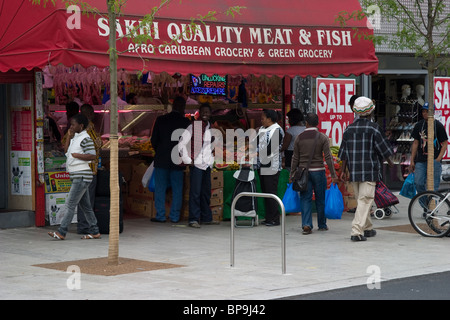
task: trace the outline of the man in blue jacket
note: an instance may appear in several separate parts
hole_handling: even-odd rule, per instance
[[[151,138],[151,143],[155,150],[154,167],[155,183],[155,193],[154,193],[156,212],[156,217],[150,220],[154,222],[166,222],[166,216],[165,207],[166,191],[170,186],[172,189],[172,202],[169,217],[170,221],[175,223],[179,221],[182,202],[184,167],[174,163],[171,157],[172,151],[177,145],[179,141],[172,141],[171,137],[173,132],[178,129],[185,129],[189,126],[190,122],[184,115],[186,102],[183,97],[179,96],[174,99],[171,113],[160,116],[156,119]]]

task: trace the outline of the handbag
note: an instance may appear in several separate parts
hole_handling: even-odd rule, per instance
[[[294,175],[293,190],[298,191],[305,191],[307,190],[308,182],[308,178],[309,168],[317,143],[316,144],[319,134],[317,131],[316,136],[314,142],[314,146],[315,146],[313,150],[310,154],[308,162],[306,167],[298,167]]]
[[[294,191],[292,187],[293,183],[289,183],[288,185],[287,183],[287,188],[282,200],[282,202],[285,208],[285,212],[288,213],[294,213],[301,212],[301,205],[300,198],[298,192]]]
[[[308,178],[308,168],[306,167],[298,167],[295,173],[294,178],[293,186],[293,190],[298,191],[305,191],[307,190]]]
[[[329,189],[326,190],[325,197],[325,217],[329,219],[341,219],[344,208],[344,203],[342,194],[338,187],[336,183],[332,183]]]
[[[382,181],[377,181],[375,191],[375,196],[374,200],[377,207],[378,208],[386,208],[393,205],[398,204],[399,202],[398,198],[392,193]]]

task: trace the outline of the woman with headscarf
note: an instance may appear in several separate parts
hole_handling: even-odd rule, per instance
[[[262,125],[258,132],[258,139],[257,150],[258,156],[256,165],[260,179],[261,189],[263,193],[269,193],[277,195],[278,183],[280,172],[282,169],[282,162],[280,150],[284,135],[283,129],[279,126],[277,122],[279,118],[276,111],[264,109],[261,118]],[[278,204],[275,200],[267,198],[265,200],[266,207],[265,220],[265,226],[276,226],[280,224],[280,216]]]

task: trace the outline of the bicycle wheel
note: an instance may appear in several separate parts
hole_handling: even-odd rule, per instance
[[[408,208],[408,214],[411,225],[420,235],[428,237],[442,237],[450,233],[450,201],[445,199],[445,198],[442,194],[432,191],[425,191],[413,197]]]

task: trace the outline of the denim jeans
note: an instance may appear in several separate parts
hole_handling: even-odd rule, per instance
[[[210,207],[211,189],[211,170],[209,167],[205,170],[198,169],[194,166],[190,166],[190,181],[189,204],[189,222],[212,222],[212,212]]]
[[[183,180],[184,174],[184,170],[173,170],[155,167],[154,171],[155,177],[155,191],[154,195],[155,199],[156,217],[157,220],[162,221],[166,220],[166,210],[165,206],[166,196],[166,191],[170,186],[172,190],[172,199],[169,217],[170,221],[174,222],[178,222],[180,218],[180,212],[182,204]]]
[[[309,171],[308,179],[308,183],[307,190],[300,193],[302,212],[301,216],[302,218],[302,227],[308,226],[312,229],[313,228],[312,217],[312,202],[313,188],[314,190],[316,207],[317,211],[317,215],[318,225],[319,228],[327,228],[326,222],[325,211],[325,194],[327,186],[327,182],[326,178],[325,169],[320,171]]]
[[[89,196],[89,188],[90,182],[83,181],[83,178],[75,178],[77,179],[72,179],[72,183],[66,203],[65,207],[66,211],[63,218],[60,226],[58,230],[59,233],[64,236],[67,234],[68,228],[73,219],[75,213],[75,209],[78,205],[82,208],[87,222],[89,226],[88,233],[95,235],[99,233],[99,230],[97,224],[97,220],[93,211]]]
[[[427,162],[416,162],[415,164],[414,177],[416,188],[417,193],[420,193],[426,191],[427,168]],[[442,171],[442,166],[440,162],[436,161],[434,161],[434,191],[438,191],[439,188]]]
[[[89,233],[89,224],[86,219],[85,214],[82,207],[78,204],[77,211],[77,232],[81,234],[88,233]],[[98,176],[94,174],[92,182],[90,184],[88,189],[89,197],[92,208],[94,208],[95,197],[96,193],[97,177]]]

